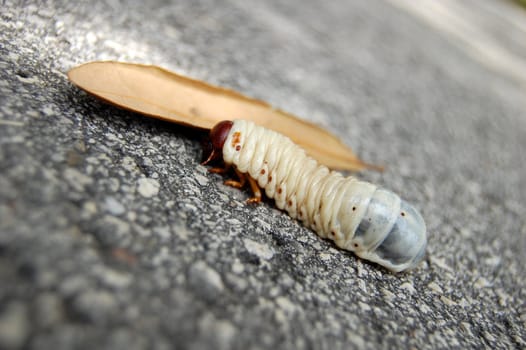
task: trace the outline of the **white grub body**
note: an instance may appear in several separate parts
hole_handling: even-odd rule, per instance
[[[256,181],[269,198],[273,198],[278,208],[287,211],[290,216],[299,220],[312,229],[321,237],[333,240],[338,247],[351,251],[362,258],[379,264],[395,272],[415,267],[424,255],[427,242],[425,224],[420,214],[410,205],[392,192],[352,177],[344,177],[339,173],[333,172],[306,155],[305,151],[285,136],[243,120],[235,120],[222,148],[224,163],[233,165],[242,173],[246,173]]]

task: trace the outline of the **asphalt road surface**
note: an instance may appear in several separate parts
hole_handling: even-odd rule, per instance
[[[253,349],[526,348],[526,165],[526,40],[526,11],[502,1],[439,2],[424,1],[417,8],[408,1],[308,1],[268,2],[239,0],[175,2],[159,1],[46,1],[3,1],[0,19],[0,349]],[[365,161],[387,167],[383,173],[366,171],[356,175],[395,191],[420,209],[428,226],[428,253],[417,269],[397,275],[339,249],[275,208],[271,200],[254,206],[244,203],[251,193],[223,185],[224,176],[209,173],[201,163],[201,132],[117,109],[91,97],[71,84],[65,73],[74,66],[94,59],[156,64],[191,77],[240,91],[315,123],[337,135]]]

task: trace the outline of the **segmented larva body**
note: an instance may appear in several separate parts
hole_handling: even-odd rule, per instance
[[[265,192],[268,197],[274,199],[277,207],[288,212],[291,217],[296,218],[312,229],[321,237],[333,240],[338,247],[354,252],[359,257],[379,264],[393,271],[401,271],[415,266],[424,256],[427,242],[425,223],[417,210],[392,192],[352,177],[344,177],[339,173],[333,172],[306,155],[305,151],[294,143],[289,138],[248,121],[238,120],[230,122],[231,128],[221,137],[223,161],[228,165],[233,165],[239,172],[249,174]]]

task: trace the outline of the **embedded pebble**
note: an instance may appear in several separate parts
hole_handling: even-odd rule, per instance
[[[195,174],[195,178],[197,181],[199,185],[204,186],[209,182],[208,178],[204,176],[199,174]]]
[[[457,304],[457,303],[450,299],[444,296],[440,296],[440,300],[445,304],[449,306],[452,306]]]
[[[209,348],[210,344],[214,344],[214,349],[223,350],[232,349],[232,344],[236,334],[237,330],[232,323],[226,320],[217,319],[211,314],[206,314],[199,322],[199,330],[200,336],[196,338],[193,349]]]
[[[238,260],[240,259],[236,259],[232,265],[232,272],[236,273],[237,274],[241,274],[244,270],[244,265]]]
[[[55,106],[50,104],[46,104],[48,105],[44,105],[41,110],[46,116],[50,116],[55,115],[57,114]]]
[[[430,262],[435,265],[445,270],[452,272],[453,270],[447,263],[444,258],[441,258],[434,256],[431,255],[429,258]]]
[[[28,311],[25,305],[20,302],[10,302],[5,308],[0,315],[0,349],[13,349],[21,347],[26,339],[29,329]]]
[[[98,221],[100,224],[100,228],[106,233],[112,232],[110,234],[121,237],[126,234],[130,231],[130,224],[127,222],[111,215],[107,215]]]
[[[133,279],[133,275],[128,273],[124,273],[107,267],[98,266],[94,270],[95,274],[100,277],[102,283],[109,287],[114,288],[124,288],[129,286]]]
[[[52,325],[57,323],[63,319],[63,308],[61,300],[56,295],[49,293],[44,293],[46,294],[39,295],[36,300],[36,313],[35,318],[41,327],[48,327]]]
[[[191,235],[191,233],[187,227],[183,224],[179,223],[177,223],[172,226],[171,231],[177,235],[180,239],[185,240]]]
[[[134,159],[128,156],[125,156],[121,161],[121,167],[130,172],[137,169],[137,164],[136,164]]]
[[[85,187],[85,186],[89,185],[93,183],[93,179],[74,168],[66,168],[63,175],[65,179],[75,190],[79,191],[83,191]]]
[[[406,290],[410,294],[414,294],[416,291],[413,284],[409,282],[405,282],[399,287],[402,289]]]
[[[489,266],[494,267],[498,266],[501,262],[501,257],[497,256],[492,256],[488,258],[483,261]]]
[[[153,228],[153,232],[158,236],[164,240],[166,240],[170,238],[171,236],[171,232],[169,227],[167,226],[159,226]]]
[[[154,179],[148,178],[142,178],[138,180],[138,185],[137,189],[140,195],[144,197],[149,198],[157,195],[159,191],[160,185],[158,181]]]
[[[248,252],[258,257],[263,260],[270,260],[274,255],[274,251],[272,248],[267,245],[248,239],[243,239],[243,241],[244,245]]]
[[[276,298],[276,303],[280,309],[284,311],[284,312],[287,317],[291,317],[294,313],[296,311],[296,307],[288,298],[281,296],[280,296]]]
[[[89,286],[89,282],[84,276],[76,275],[71,276],[67,277],[62,280],[57,287],[57,290],[63,295],[69,297],[73,295],[77,294],[84,290]]]
[[[79,295],[73,302],[73,306],[78,315],[81,317],[94,322],[98,322],[102,321],[114,313],[117,308],[118,304],[114,294],[106,291],[94,290],[88,290]]]
[[[105,209],[110,213],[114,215],[120,215],[124,213],[126,209],[125,208],[115,197],[107,197],[105,200],[104,205]]]
[[[142,165],[148,167],[153,167],[154,165],[153,161],[149,158],[148,157],[144,157],[140,160],[142,161]]]
[[[442,289],[437,283],[433,282],[430,282],[427,287],[433,291],[439,294],[443,294],[443,290]]]
[[[204,262],[198,262],[190,267],[188,276],[190,285],[193,287],[195,292],[203,298],[209,301],[213,301],[217,298],[218,294],[222,293],[224,289],[224,285],[220,274],[210,267]]]
[[[477,288],[482,288],[491,287],[492,283],[485,278],[484,277],[480,277],[475,281],[474,286]]]
[[[363,302],[358,302],[358,304],[361,310],[365,312],[370,311],[371,309],[371,307],[367,304]]]
[[[392,301],[396,298],[395,294],[388,290],[389,289],[382,288],[381,291],[383,295],[384,295],[386,300],[391,301]]]
[[[332,255],[331,253],[323,252],[319,254],[320,259],[324,261],[325,262],[330,262],[331,258],[332,260]]]

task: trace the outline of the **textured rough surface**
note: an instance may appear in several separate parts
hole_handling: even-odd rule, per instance
[[[456,40],[407,10],[384,2],[229,1],[145,2],[94,1],[2,2],[0,27],[0,349],[169,349],[174,347],[191,349],[358,348],[362,349],[445,347],[525,348],[526,344],[525,270],[526,232],[526,123],[525,82],[519,74],[505,74],[466,53]],[[421,209],[429,229],[428,255],[419,268],[409,273],[395,275],[336,248],[273,207],[270,202],[255,206],[245,205],[248,193],[223,186],[221,176],[210,174],[200,165],[202,133],[143,117],[103,104],[70,85],[64,73],[78,63],[106,59],[156,64],[199,79],[235,89],[317,123],[343,138],[364,160],[389,167],[385,173],[365,172],[360,177],[394,190]],[[491,35],[506,39],[498,18],[475,6],[473,10]],[[526,57],[524,45],[512,45],[518,56]],[[505,17],[509,7],[493,5]]]

